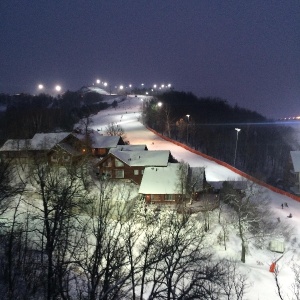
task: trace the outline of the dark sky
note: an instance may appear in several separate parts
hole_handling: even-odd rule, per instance
[[[209,96],[224,98],[231,104],[251,109],[271,118],[300,115],[300,0],[260,0],[256,1],[248,0],[217,1],[211,0],[168,0],[148,1],[128,0],[120,1],[108,0],[104,1],[50,0],[0,0],[0,92],[11,93],[27,92],[35,93],[37,84],[41,82],[51,91],[56,83],[62,84],[64,90],[78,90],[82,85],[92,84],[97,78],[104,79],[113,84],[130,84],[139,85],[143,82],[147,85],[172,82],[176,90],[190,91],[199,96]]]

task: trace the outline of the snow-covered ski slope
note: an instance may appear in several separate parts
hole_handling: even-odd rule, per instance
[[[202,166],[206,168],[206,177],[208,181],[238,180],[242,177],[225,167],[191,152],[157,136],[146,128],[141,121],[142,100],[146,102],[150,98],[146,96],[131,97],[129,95],[126,100],[118,103],[116,109],[112,108],[102,111],[92,117],[93,122],[92,128],[104,134],[106,125],[114,122],[121,126],[125,130],[126,138],[132,144],[146,144],[149,150],[170,150],[175,159],[187,161],[191,166]],[[279,271],[279,279],[282,284],[283,293],[291,295],[291,286],[293,282],[293,273],[291,268],[294,263],[300,264],[300,244],[298,240],[300,239],[300,203],[286,196],[281,195],[266,188],[262,187],[262,191],[270,198],[275,219],[280,218],[281,222],[286,222],[293,228],[292,239],[285,244],[286,250],[283,257],[278,263]],[[241,264],[240,269],[244,271],[252,284],[249,288],[246,299],[261,300],[268,300],[279,299],[276,290],[273,274],[269,272],[269,268],[270,264],[282,255],[265,249],[259,250],[252,248],[246,258],[246,264]],[[240,240],[233,236],[230,240],[227,251],[223,251],[222,247],[216,248],[216,251],[220,257],[231,257],[238,261],[240,258]],[[287,203],[289,206],[282,209],[281,203]],[[293,218],[287,218],[288,213],[292,213]],[[291,299],[293,298],[285,296],[284,299]]]

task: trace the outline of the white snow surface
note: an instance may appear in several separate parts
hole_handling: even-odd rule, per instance
[[[114,122],[123,127],[127,138],[131,144],[146,144],[149,150],[170,150],[172,154],[176,159],[188,162],[190,166],[205,167],[207,181],[243,180],[241,176],[223,166],[195,154],[172,143],[164,140],[145,128],[141,121],[142,98],[145,102],[151,98],[144,96],[132,97],[128,96],[126,100],[119,103],[117,107],[104,110],[93,116],[93,129],[98,130],[105,128],[109,123]],[[272,191],[261,186],[262,191],[270,197],[274,218],[280,218],[281,222],[289,223],[291,227],[290,240],[285,243],[285,252],[282,258],[278,261],[277,265],[279,269],[279,278],[284,296],[284,299],[292,299],[292,286],[294,275],[291,269],[292,265],[300,262],[300,245],[298,241],[300,237],[300,203],[288,197]],[[269,268],[272,262],[279,258],[281,254],[275,253],[265,249],[261,249],[251,248],[249,254],[247,254],[245,264],[240,263],[240,270],[247,275],[251,284],[245,299],[254,300],[268,300],[279,299],[277,293],[273,274],[269,272]],[[240,239],[233,233],[231,233],[228,248],[225,252],[224,247],[215,247],[216,256],[240,260]],[[281,203],[287,203],[288,207],[281,208]],[[293,218],[287,218],[288,213],[292,213]],[[216,236],[212,236],[211,239],[216,239]]]
[[[169,163],[167,167],[146,167],[144,171],[143,178],[140,186],[139,193],[144,194],[180,194],[180,184],[179,186],[180,181],[179,164],[175,163]]]

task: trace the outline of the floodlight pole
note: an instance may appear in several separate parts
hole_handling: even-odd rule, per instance
[[[186,142],[188,145],[188,133],[189,119],[190,115],[189,114],[185,115],[187,116],[187,135]]]
[[[238,138],[239,132],[242,130],[239,128],[235,128],[235,129],[237,132],[236,143],[235,147],[234,162],[234,168],[236,164],[236,156],[237,152]]]

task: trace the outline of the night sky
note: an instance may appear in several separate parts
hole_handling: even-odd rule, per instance
[[[64,90],[77,90],[84,85],[90,85],[98,78],[105,80],[112,85],[127,84],[151,86],[152,84],[171,83],[176,90],[190,91],[199,96],[219,97],[225,99],[232,105],[237,104],[242,107],[257,111],[267,117],[274,118],[300,115],[300,0],[271,1],[267,0],[250,1],[246,0],[218,1],[188,0],[180,1],[172,0],[148,1],[128,0],[120,1],[32,0],[0,0],[0,92],[9,93],[37,93],[37,85],[42,82],[51,94],[55,84],[61,84]]]

